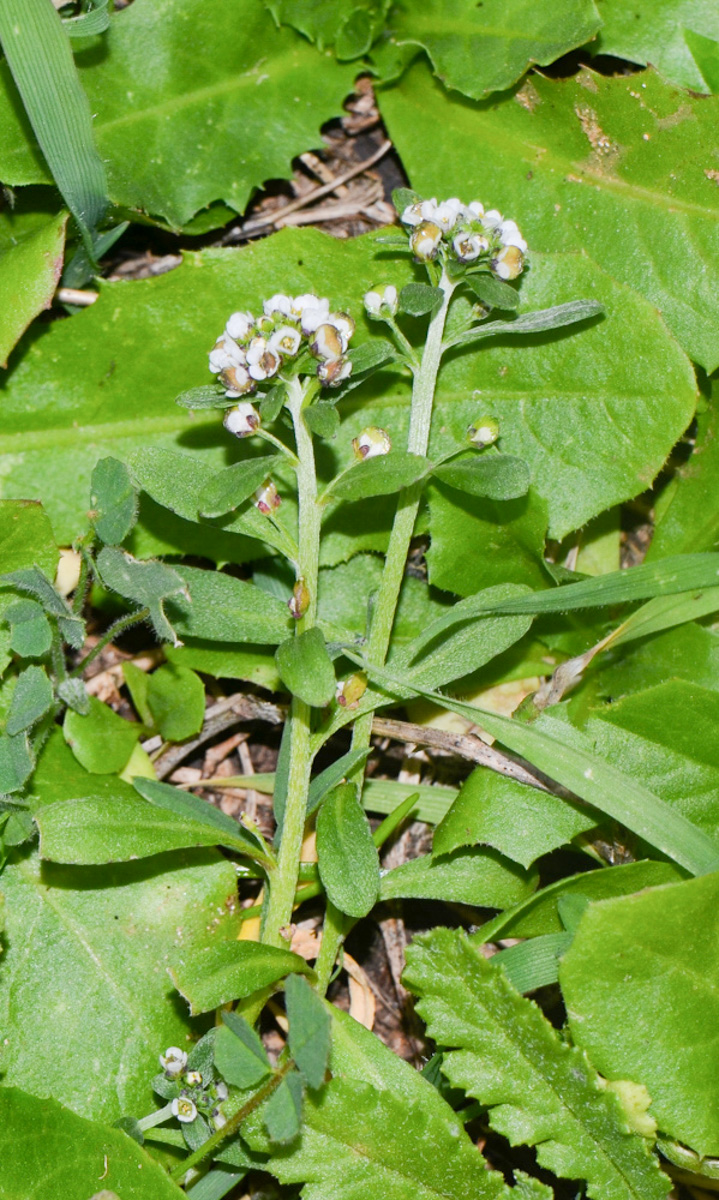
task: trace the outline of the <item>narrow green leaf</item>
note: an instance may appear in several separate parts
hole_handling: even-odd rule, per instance
[[[372,833],[373,842],[379,850],[410,814],[415,812],[418,806],[419,792],[413,792],[398,804],[396,808],[392,810]]]
[[[320,878],[329,898],[336,908],[350,916],[358,918],[367,915],[378,898],[380,877],[378,856],[367,820],[358,802],[354,785],[341,783],[324,800],[318,814],[316,828]]]
[[[6,734],[0,735],[0,793],[10,794],[20,790],[32,772],[34,765],[27,736],[24,732],[11,737]]]
[[[520,295],[517,289],[506,283],[496,278],[488,272],[480,272],[466,275],[466,282],[481,302],[490,309],[495,308],[502,310],[514,310],[519,307]]]
[[[431,935],[416,939],[408,951],[404,980],[419,998],[417,1006],[438,1046],[453,1048],[444,1054],[442,1069],[451,1082],[489,1107],[489,1124],[513,1144],[535,1145],[539,1163],[564,1178],[586,1179],[588,1194],[598,1200],[610,1195],[620,1200],[661,1200],[669,1190],[670,1180],[661,1171],[644,1138],[627,1132],[626,1120],[615,1095],[601,1087],[598,1076],[581,1051],[564,1043],[534,1003],[521,997],[505,978],[460,931],[439,928]]]
[[[78,16],[63,19],[62,24],[67,36],[73,39],[80,39],[101,34],[109,27],[110,21],[108,10],[109,0],[92,0],[91,7],[85,12]]]
[[[117,774],[125,767],[141,733],[141,726],[124,720],[110,708],[95,697],[90,697],[89,714],[83,716],[69,709],[65,714],[63,729],[65,739],[79,762],[92,774]]]
[[[13,693],[6,725],[6,731],[11,737],[31,728],[51,708],[53,701],[53,690],[51,682],[44,670],[38,666],[29,666],[20,673]]]
[[[300,1073],[309,1087],[318,1089],[324,1081],[330,1050],[331,1039],[330,1030],[330,1015],[321,999],[303,976],[290,975],[285,983],[285,1003],[289,1026],[288,1040],[290,1053]]]
[[[525,994],[539,988],[557,982],[559,977],[559,959],[571,945],[573,935],[567,932],[544,935],[528,940],[499,952],[493,959],[493,965],[501,969],[514,988],[519,992]]]
[[[233,399],[229,399],[222,388],[217,385],[208,385],[189,389],[183,392],[176,398],[175,403],[184,408],[201,410],[212,409],[221,409],[233,407],[237,402]]]
[[[191,1015],[211,1011],[234,1000],[245,997],[293,972],[310,973],[305,960],[292,952],[248,941],[227,940],[209,943],[189,956],[181,954],[170,969],[170,975],[177,989],[189,1002]]]
[[[254,1087],[269,1074],[271,1067],[261,1040],[249,1024],[240,1016],[233,1012],[222,1011],[223,1024],[217,1031],[214,1043],[214,1061],[217,1068],[227,1083],[243,1089]]]
[[[352,373],[353,377],[366,374],[397,360],[399,356],[397,351],[391,342],[383,338],[375,338],[370,341],[365,342],[350,350],[349,354],[353,368]]]
[[[576,300],[542,310],[522,314],[512,320],[490,322],[471,329],[448,340],[446,347],[463,346],[489,337],[501,335],[529,334],[553,330],[596,317],[603,314],[604,308],[602,304],[593,300]]]
[[[523,459],[509,455],[477,455],[470,459],[456,460],[433,468],[432,475],[441,481],[462,492],[499,501],[515,499],[526,494],[530,485],[530,473],[528,465]]]
[[[316,625],[298,636],[289,638],[278,647],[275,657],[281,679],[290,692],[312,707],[324,707],[334,698],[336,682],[333,664],[326,647],[321,630]]]
[[[93,471],[91,486],[91,504],[93,511],[92,519],[95,530],[102,541],[110,545],[118,545],[129,535],[137,519],[137,495],[127,466],[115,458],[107,457],[98,461]]]
[[[263,1106],[261,1111],[267,1133],[272,1143],[283,1145],[291,1142],[298,1136],[300,1129],[304,1088],[301,1076],[292,1070],[282,1081]]]
[[[419,317],[428,314],[441,303],[443,296],[441,289],[420,283],[406,284],[399,294],[399,303],[401,311],[411,316]]]
[[[311,782],[308,795],[307,812],[308,816],[315,811],[329,791],[342,781],[359,763],[364,761],[372,751],[368,749],[356,749],[348,751],[318,775]]]
[[[205,712],[205,688],[202,681],[195,672],[186,667],[169,664],[154,671],[147,679],[147,702],[157,727],[164,741],[179,742],[190,737],[202,728]]]
[[[258,841],[230,817],[205,800],[192,794],[152,779],[137,777],[133,781],[134,788],[143,798],[158,809],[162,809],[179,817],[201,824],[214,831],[217,838],[216,844],[228,844],[232,846],[242,846],[246,853],[256,856],[260,847]]]
[[[412,484],[426,475],[430,465],[426,458],[399,450],[394,450],[385,455],[377,456],[358,463],[331,485],[331,495],[335,498],[350,502],[373,496],[392,494]]]
[[[28,599],[19,601],[8,608],[4,615],[10,626],[10,648],[23,658],[40,657],[48,653],[52,643],[52,629],[40,604],[33,600]]]
[[[440,858],[430,855],[422,856],[382,874],[379,896],[381,900],[400,898],[432,899],[481,907],[502,909],[515,905],[533,892],[538,884],[538,872],[528,872],[504,858],[494,850],[466,846]]]
[[[88,233],[96,227],[104,215],[108,204],[105,171],[94,144],[90,106],[81,86],[69,43],[58,14],[46,0],[5,0],[0,9],[0,38],[8,62],[36,137],[59,189],[81,228]]]
[[[281,458],[279,453],[237,463],[214,475],[207,486],[203,488],[198,497],[198,510],[201,515],[207,517],[219,517],[237,508],[257,490],[277,465]]]
[[[164,605],[169,598],[185,592],[185,582],[173,568],[158,562],[141,562],[116,547],[104,546],[97,558],[97,568],[103,583],[110,589],[150,610],[150,618],[156,633],[161,640],[176,643],[177,639],[173,629],[165,614]]]

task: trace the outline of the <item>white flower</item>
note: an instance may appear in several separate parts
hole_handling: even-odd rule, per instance
[[[187,1053],[178,1047],[172,1046],[167,1048],[164,1054],[159,1056],[159,1062],[166,1074],[171,1077],[179,1075],[183,1073],[187,1063]]]
[[[256,506],[261,513],[268,515],[278,509],[281,504],[281,499],[273,481],[268,478],[263,484],[255,493],[255,500]]]
[[[429,221],[424,221],[415,228],[410,238],[410,245],[416,259],[420,261],[431,261],[437,257],[438,248],[442,238],[442,232],[439,226]]]
[[[186,1073],[185,1077],[185,1081],[188,1086],[198,1086],[202,1085],[202,1074],[198,1071],[191,1071]]]
[[[267,343],[268,350],[283,357],[293,357],[297,354],[301,344],[301,334],[296,328],[284,324],[271,335]]]
[[[482,218],[482,222],[485,228],[488,232],[492,232],[499,228],[503,221],[502,214],[497,210],[489,210]]]
[[[220,374],[220,381],[226,389],[225,394],[230,398],[236,398],[254,390],[256,386],[245,366],[238,365],[225,368]]]
[[[346,342],[340,330],[333,324],[323,323],[317,329],[310,347],[312,353],[317,357],[324,360],[332,360],[340,358],[346,346]]]
[[[397,288],[392,285],[387,285],[382,288],[378,287],[367,292],[363,298],[367,314],[372,318],[381,317],[383,308],[385,314],[395,316],[398,310],[398,295]]]
[[[465,207],[464,212],[465,219],[470,220],[481,220],[484,216],[484,207],[479,201],[472,201]]]
[[[525,253],[527,249],[527,243],[523,238],[519,229],[515,221],[511,220],[506,220],[501,225],[499,229],[500,240],[504,246],[513,246]]]
[[[494,417],[482,417],[468,427],[467,434],[468,440],[474,445],[480,448],[492,444],[497,441],[499,434],[499,423]]]
[[[328,321],[329,317],[329,300],[312,297],[314,304],[309,304],[303,308],[300,320],[302,330],[305,336],[315,332],[319,326]]]
[[[463,205],[456,197],[442,202],[437,206],[431,219],[445,233],[451,231],[454,227],[463,211]]]
[[[334,326],[339,333],[343,344],[343,350],[346,350],[348,344],[355,330],[355,322],[347,313],[340,312],[330,314],[328,323]]]
[[[320,363],[317,371],[317,375],[323,385],[332,387],[336,387],[352,374],[352,363],[349,359],[339,358],[335,358]]]
[[[227,335],[232,338],[242,340],[248,337],[252,330],[254,325],[254,318],[252,312],[234,312],[227,321],[226,330]]]
[[[218,1101],[223,1102],[228,1096],[228,1089],[227,1084],[223,1081],[215,1083],[215,1091]]]
[[[371,426],[362,430],[358,437],[353,440],[352,445],[356,457],[361,460],[366,460],[374,457],[388,454],[391,449],[391,440],[386,431],[378,427]]]
[[[512,280],[516,278],[522,273],[524,262],[522,250],[514,245],[508,245],[503,247],[491,263],[492,270],[498,277],[504,280]]]
[[[263,308],[264,314],[268,317],[272,317],[276,314],[286,317],[291,317],[293,299],[288,295],[277,293],[263,303]]]
[[[227,1119],[223,1113],[216,1107],[211,1114],[211,1119],[216,1130],[217,1130],[223,1127],[227,1124]]]
[[[277,372],[281,364],[280,354],[269,348],[267,340],[263,337],[259,336],[252,339],[247,350],[247,367],[250,375],[253,379],[261,381],[271,377]]]
[[[231,336],[224,332],[209,353],[209,368],[211,372],[216,374],[230,367],[244,365],[246,360],[244,351]]]
[[[197,1109],[195,1103],[188,1097],[181,1096],[172,1100],[171,1110],[172,1114],[182,1123],[191,1123],[197,1118]]]
[[[329,300],[319,297],[313,293],[305,293],[291,299],[289,316],[295,320],[300,321],[305,311],[310,309],[323,308],[328,315],[329,311]]]
[[[453,238],[452,245],[455,255],[460,262],[467,263],[474,261],[484,252],[488,251],[489,245],[488,240],[480,235],[466,231],[462,231]]]
[[[406,207],[401,215],[400,220],[402,224],[414,227],[427,220],[432,220],[437,206],[437,201],[435,197],[431,199],[420,201],[412,205]]]
[[[260,425],[260,415],[251,403],[244,402],[226,411],[223,419],[223,423],[228,432],[239,438],[250,436]]]

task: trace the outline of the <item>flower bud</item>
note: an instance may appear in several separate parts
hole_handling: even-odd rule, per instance
[[[269,515],[278,509],[281,504],[281,498],[278,493],[274,483],[271,479],[267,479],[260,488],[255,491],[255,500],[257,509],[264,515]]]
[[[444,232],[449,232],[453,229],[463,212],[463,204],[456,198],[452,198],[443,201],[437,206],[431,219]]]
[[[366,427],[352,442],[353,449],[356,459],[363,460],[388,454],[391,449],[391,441],[389,435],[382,429],[378,427]]]
[[[166,1075],[170,1077],[176,1077],[183,1073],[187,1063],[187,1053],[180,1048],[172,1046],[167,1049],[164,1054],[159,1056],[159,1061]]]
[[[223,423],[228,432],[239,438],[247,437],[254,433],[261,423],[259,414],[252,404],[244,402],[226,411],[223,419]]]
[[[329,322],[338,332],[342,342],[343,352],[346,350],[356,328],[354,320],[349,314],[342,312],[337,312],[330,315]]]
[[[288,607],[291,615],[295,620],[299,620],[304,616],[308,609],[310,604],[310,594],[303,578],[299,578],[294,585],[292,594],[288,601]]]
[[[231,338],[241,341],[247,338],[253,330],[254,324],[254,317],[249,311],[232,313],[226,324],[226,332]]]
[[[410,246],[417,260],[422,262],[433,261],[437,256],[439,247],[442,237],[442,231],[439,226],[429,221],[424,221],[415,228],[410,238]]]
[[[263,311],[265,316],[270,317],[277,315],[288,317],[291,315],[292,303],[292,298],[288,295],[277,293],[263,303]]]
[[[398,310],[398,295],[397,288],[392,285],[387,285],[382,288],[376,288],[366,293],[363,298],[366,312],[369,317],[375,319],[380,319],[384,316],[395,316]]]
[[[457,260],[461,263],[469,263],[475,261],[480,255],[489,249],[488,239],[480,235],[464,229],[453,238],[452,247]]]
[[[339,682],[336,689],[336,699],[338,706],[354,709],[358,707],[359,701],[367,689],[367,679],[365,673],[356,673],[344,681]]]
[[[262,381],[276,374],[281,364],[280,354],[270,348],[267,341],[264,337],[259,336],[252,339],[247,350],[247,368],[252,379]]]
[[[246,367],[242,365],[225,367],[219,374],[219,379],[225,389],[225,394],[230,398],[236,398],[255,390],[255,383]]]
[[[524,262],[524,257],[520,248],[514,245],[504,246],[491,263],[492,270],[501,280],[514,280],[522,273]]]
[[[203,1081],[202,1074],[198,1071],[190,1071],[185,1074],[185,1083],[189,1086],[201,1086]]]
[[[181,1096],[172,1100],[171,1110],[172,1114],[182,1123],[191,1123],[197,1118],[197,1109],[194,1101],[187,1097]]]
[[[343,341],[341,332],[334,324],[323,323],[316,329],[313,340],[310,345],[310,350],[315,357],[328,361],[341,358],[346,345]]]
[[[400,217],[401,223],[406,226],[415,227],[419,225],[424,221],[431,220],[437,207],[436,197],[431,199],[419,201],[414,204],[407,206],[403,211]]]
[[[467,438],[474,445],[481,448],[493,444],[498,439],[499,433],[499,423],[494,417],[487,416],[479,419],[469,426],[467,432]]]
[[[352,364],[351,360],[343,358],[337,358],[325,362],[321,362],[318,366],[317,373],[318,377],[323,385],[333,387],[339,386],[344,380],[350,376],[352,369]]]
[[[218,1108],[212,1109],[211,1118],[215,1129],[218,1130],[224,1127],[227,1123],[227,1118]]]

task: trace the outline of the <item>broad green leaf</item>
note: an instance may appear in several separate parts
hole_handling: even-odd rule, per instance
[[[111,590],[149,610],[149,616],[158,638],[175,643],[177,639],[172,627],[165,614],[165,605],[171,599],[186,591],[184,580],[173,568],[158,562],[141,562],[116,547],[104,546],[97,557],[96,563],[101,580]]]
[[[492,846],[507,857],[527,868],[542,855],[570,842],[579,835],[595,826],[597,818],[579,805],[533,788],[481,767],[474,770],[462,786],[456,800],[435,831],[433,842],[433,856],[449,854],[460,846],[480,843]]]
[[[99,54],[87,56],[79,74],[94,116],[93,131],[100,155],[107,165],[109,196],[114,203],[164,217],[174,229],[186,224],[196,212],[218,199],[242,213],[253,191],[267,179],[290,177],[292,158],[320,143],[319,126],[342,113],[343,98],[352,90],[354,69],[335,64],[288,31],[277,31],[259,0],[244,0],[230,12],[221,0],[141,0],[139,6],[114,15]],[[0,175],[11,184],[49,181],[25,121],[15,108],[12,82],[4,69],[0,115]],[[185,53],[189,44],[203,47],[201,59]]]
[[[443,1056],[442,1070],[452,1082],[489,1107],[489,1122],[512,1144],[536,1145],[537,1161],[563,1178],[586,1179],[588,1196],[661,1200],[669,1190],[670,1180],[660,1170],[644,1139],[627,1131],[626,1120],[615,1095],[601,1087],[599,1078],[582,1051],[565,1043],[532,1001],[522,998],[504,977],[460,931],[439,928],[432,934],[415,940],[408,952],[404,981],[419,998],[417,1007],[438,1047],[451,1047]]]
[[[431,466],[426,458],[397,449],[386,454],[358,462],[345,474],[331,485],[331,494],[335,499],[351,502],[374,496],[393,494],[417,481],[427,474]]]
[[[48,220],[47,214],[21,210],[16,214],[9,209],[0,213],[0,313],[0,365],[7,366],[8,356],[22,334],[38,313],[50,307],[62,270],[67,214],[63,213]]]
[[[7,923],[7,940],[0,977],[0,1017],[5,1039],[0,1056],[5,1084],[52,1096],[82,1115],[110,1122],[128,1113],[150,1111],[152,1102],[149,1082],[167,1045],[185,1046],[191,1030],[165,971],[175,955],[201,953],[211,922],[221,938],[230,917],[217,919],[236,901],[236,878],[232,865],[211,850],[188,854],[178,853],[161,863],[135,863],[80,869],[39,862],[35,857],[20,853],[3,871],[2,885]]]
[[[592,0],[565,0],[558,8],[535,0],[518,0],[499,16],[491,5],[481,6],[470,0],[456,0],[450,10],[439,0],[427,0],[422,6],[395,5],[390,15],[389,25],[393,41],[399,44],[413,43],[425,49],[440,80],[448,87],[475,98],[509,87],[534,63],[546,65],[593,37],[602,23]],[[446,185],[440,195],[448,195]]]
[[[227,643],[218,643],[211,639],[198,639],[186,637],[182,647],[167,646],[164,651],[169,661],[214,677],[246,680],[272,691],[280,690],[281,684],[271,648],[244,643],[234,646]]]
[[[0,794],[5,793],[10,794],[21,789],[33,770],[34,762],[26,733],[19,733],[13,736],[5,734],[0,735]]]
[[[305,978],[297,975],[289,975],[285,985],[285,1002],[289,1028],[288,1039],[290,1054],[307,1085],[312,1088],[319,1088],[324,1081],[331,1044],[330,1016],[322,1000],[309,984]]]
[[[64,736],[74,755],[87,771],[97,774],[116,774],[123,770],[139,738],[142,726],[123,719],[108,706],[94,697],[90,697],[90,711],[86,717],[71,710],[66,711],[63,727]]]
[[[215,939],[201,947],[193,947],[190,954],[176,953],[170,968],[170,975],[177,989],[189,1003],[191,1015],[210,1011],[237,999],[245,997],[293,972],[310,972],[305,960],[289,951],[248,941],[226,940]]]
[[[18,675],[5,728],[8,735],[13,736],[31,728],[49,710],[53,703],[53,689],[52,684],[46,673],[41,667],[32,665],[27,667]]]
[[[262,1107],[261,1111],[264,1123],[271,1143],[287,1144],[293,1141],[300,1132],[303,1096],[303,1084],[301,1076],[295,1071],[291,1071],[283,1080]]]
[[[283,641],[289,629],[291,620],[286,605],[251,584],[224,573],[183,566],[176,568],[178,576],[184,581],[189,599],[179,594],[172,597],[167,604],[168,615],[178,634],[230,643],[244,641],[273,644]]]
[[[525,460],[509,455],[492,455],[458,460],[435,467],[432,471],[433,477],[465,494],[484,497],[496,501],[514,500],[526,494],[530,485],[529,469]]]
[[[507,908],[523,900],[537,887],[538,873],[526,872],[494,851],[473,847],[463,847],[453,852],[437,857],[433,855],[424,855],[384,873],[381,880],[379,898],[385,900],[400,898],[432,899],[487,908]]]
[[[693,1148],[702,1156],[719,1155],[719,1085],[714,1067],[714,1033],[719,1015],[719,957],[714,931],[719,891],[719,874],[713,875],[590,905],[580,922],[572,944],[560,965],[560,978],[573,1040],[589,1054],[597,1069],[609,1079],[630,1079],[646,1087],[652,1101],[649,1112],[663,1132]]]
[[[320,402],[304,410],[304,421],[311,433],[324,440],[334,439],[337,433],[340,422],[339,414],[334,404],[330,402]]]
[[[1,500],[0,505],[0,575],[34,567],[38,568],[51,578],[55,575],[59,557],[50,522],[45,511],[37,501],[27,500]]]
[[[376,555],[358,554],[349,561],[320,571],[318,591],[318,609],[320,619],[334,629],[347,631],[350,635],[364,637],[368,628],[370,598],[379,588],[384,568],[382,559]],[[392,646],[400,649],[417,637],[436,619],[451,608],[446,597],[431,591],[423,581],[406,575],[402,585],[392,635]]]
[[[366,915],[377,901],[380,881],[379,860],[367,820],[358,802],[355,786],[341,783],[324,800],[319,811],[316,824],[319,873],[327,895],[336,908],[352,917],[359,918]]]
[[[23,658],[43,656],[49,651],[52,643],[52,629],[42,607],[35,600],[25,599],[11,605],[5,610],[4,617],[10,626],[10,648]]]
[[[291,26],[316,43],[320,49],[334,45],[336,56],[341,59],[353,59],[365,53],[381,29],[384,14],[389,6],[388,0],[340,0],[334,3],[329,0],[265,0],[267,7],[273,15],[278,24]]]
[[[519,291],[514,287],[496,278],[489,271],[467,275],[467,282],[472,290],[481,302],[490,309],[495,308],[502,310],[514,310],[519,307],[521,299]]]
[[[708,38],[719,39],[719,13],[711,0],[643,0],[628,6],[620,0],[602,0],[601,7],[602,26],[590,52],[613,55],[643,65],[650,63],[669,81],[682,87],[701,92],[716,89],[706,87],[706,81],[685,40],[686,31],[691,31]]]
[[[712,142],[718,100],[689,96],[666,83],[656,72],[608,77],[585,70],[561,81],[534,75],[514,91],[484,104],[471,104],[433,82],[428,66],[420,62],[404,77],[401,88],[385,89],[379,97],[383,116],[412,183],[424,195],[475,197],[517,219],[532,252],[581,251],[651,301],[689,355],[711,372],[718,366],[717,305],[706,270],[717,253],[719,195],[704,148]],[[625,374],[638,355],[646,362],[640,346],[622,365]],[[607,447],[601,438],[592,449],[603,457]],[[437,126],[442,128],[441,143],[434,137]]]
[[[43,0],[5,0],[0,13],[0,37],[5,55],[3,99],[10,105],[10,125],[15,126],[21,113],[24,129],[17,148],[29,154],[31,169],[35,167],[36,179],[20,179],[15,182],[45,182],[47,168],[81,229],[84,239],[90,239],[108,207],[107,182],[103,162],[95,143],[91,109],[79,78],[76,64],[58,13]],[[28,122],[38,143],[31,149],[27,143]],[[47,165],[37,170],[38,144]],[[18,106],[12,80],[19,94],[23,107]]]
[[[704,409],[697,414],[697,429],[693,452],[687,462],[678,468],[667,490],[668,501],[663,496],[647,558],[652,561],[677,553],[715,550],[719,545],[719,507],[716,502],[716,490],[719,483],[719,387]]]
[[[280,455],[274,454],[251,459],[237,463],[216,474],[203,489],[198,498],[199,512],[203,517],[219,517],[237,508],[248,499],[271,473],[280,460]]]
[[[510,1195],[499,1172],[488,1170],[484,1159],[464,1132],[458,1117],[438,1115],[434,1099],[423,1093],[408,1100],[399,1089],[389,1090],[383,1077],[376,1083],[366,1083],[365,1075],[336,1074],[319,1093],[308,1093],[305,1099],[301,1138],[268,1162],[266,1167],[284,1184],[302,1183],[304,1200],[357,1200],[371,1196],[389,1200],[465,1200],[469,1194],[480,1200],[506,1200]],[[270,1149],[257,1117],[251,1118],[243,1124],[243,1135],[253,1149]],[[415,1073],[428,1094],[435,1091]]]
[[[223,1011],[222,1016],[223,1024],[217,1031],[214,1043],[214,1063],[226,1082],[242,1089],[253,1087],[269,1074],[271,1067],[261,1040],[249,1024],[239,1015],[230,1011]]]
[[[310,706],[323,708],[334,698],[336,684],[334,668],[321,631],[316,625],[299,635],[284,640],[278,648],[275,657],[280,678],[287,689]]]
[[[180,742],[196,733],[202,728],[205,711],[205,686],[195,672],[186,667],[169,664],[152,673],[148,679],[147,702],[161,736],[167,741]]]
[[[202,798],[155,780],[136,777],[133,781],[134,789],[156,809],[165,811],[185,820],[203,825],[208,829],[215,830],[216,844],[228,844],[238,848],[244,847],[245,852],[256,856],[260,842],[230,817]]]
[[[3,1162],[3,1200],[24,1200],[29,1196],[52,1195],[61,1200],[88,1200],[93,1195],[103,1199],[121,1195],[124,1200],[179,1200],[184,1194],[168,1177],[163,1167],[139,1145],[119,1130],[87,1120],[59,1104],[56,1099],[42,1099],[13,1087],[0,1090],[0,1105],[3,1115],[0,1149]]]
[[[687,877],[685,873],[669,862],[639,861],[606,868],[588,870],[548,885],[512,909],[500,914],[482,926],[471,938],[479,944],[490,942],[499,937],[531,937],[563,932],[565,926],[559,915],[561,905],[567,900],[595,900],[627,895],[664,884],[677,882]]]
[[[47,577],[37,566],[26,569],[16,570],[0,576],[0,587],[7,587],[22,594],[35,598],[42,606],[45,612],[54,617],[64,640],[74,649],[80,650],[84,642],[85,630],[83,621],[80,617],[71,612],[65,601],[54,588]]]
[[[719,91],[719,40],[705,36],[690,29],[684,29],[684,40],[706,85],[706,90],[715,94]]]
[[[127,466],[115,458],[109,457],[98,461],[92,473],[90,502],[94,511],[92,518],[94,527],[99,538],[104,542],[111,545],[117,545],[127,537],[135,523],[137,516],[137,496]]]
[[[719,690],[719,636],[710,630],[693,623],[623,647],[619,653],[609,652],[606,662],[600,661],[599,669],[589,676],[581,693],[572,700],[572,713],[581,722],[585,704],[591,707],[597,703],[641,691],[664,682],[669,678],[684,679],[714,691]]]

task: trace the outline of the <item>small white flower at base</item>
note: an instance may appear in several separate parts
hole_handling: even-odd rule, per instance
[[[352,369],[352,362],[348,359],[338,358],[323,362],[318,365],[317,375],[323,385],[331,387],[337,387],[347,378],[351,375]]]
[[[510,281],[515,279],[522,273],[524,262],[522,250],[512,244],[503,247],[490,264],[492,270],[500,279]]]
[[[341,358],[346,346],[340,330],[334,324],[324,323],[316,329],[310,348],[313,355],[324,360],[332,360]]]
[[[220,372],[219,380],[225,389],[225,393],[228,398],[237,398],[255,390],[256,385],[245,365],[238,365],[228,367]]]
[[[184,1072],[187,1062],[187,1053],[180,1048],[172,1046],[167,1048],[164,1054],[159,1056],[159,1062],[166,1074],[171,1077],[178,1076]]]
[[[372,318],[380,318],[387,315],[394,316],[398,310],[398,295],[397,288],[392,285],[387,285],[382,288],[378,287],[366,292],[363,298],[366,313]]]
[[[352,442],[353,450],[356,458],[360,460],[366,460],[374,457],[388,454],[391,449],[391,441],[389,435],[382,429],[378,427],[366,427]]]
[[[494,417],[482,417],[468,427],[467,434],[468,440],[474,445],[481,448],[493,444],[498,439],[499,433],[499,423]]]
[[[262,381],[276,374],[281,364],[281,356],[270,348],[265,338],[260,336],[252,339],[247,350],[247,368],[251,377],[255,380]]]
[[[238,405],[226,411],[223,419],[223,423],[228,432],[239,438],[247,437],[254,433],[260,425],[260,418],[259,414],[252,404],[246,402]]]
[[[443,201],[437,206],[431,219],[444,233],[450,232],[454,227],[462,214],[464,206],[457,198],[453,198]]]
[[[469,263],[476,260],[480,255],[488,250],[489,246],[488,240],[480,235],[466,231],[458,233],[453,239],[452,247],[458,261],[462,263]]]
[[[201,1072],[195,1071],[190,1071],[185,1074],[185,1083],[189,1086],[201,1086],[203,1081]]]
[[[231,315],[226,324],[226,332],[228,336],[236,340],[242,341],[248,337],[252,331],[254,326],[254,316],[248,311],[244,312],[236,312]]]
[[[442,230],[432,222],[424,221],[415,228],[410,238],[410,246],[417,260],[424,262],[434,260],[437,256],[439,246],[442,239]]]
[[[276,294],[264,302],[263,309],[265,316],[271,317],[277,314],[286,317],[290,317],[292,310],[292,298],[284,294]]]
[[[404,209],[400,217],[401,223],[407,226],[414,227],[420,225],[423,221],[432,220],[435,211],[437,207],[437,202],[436,197],[428,200],[423,200],[408,206]]]
[[[339,332],[343,345],[343,351],[346,350],[349,343],[355,330],[355,322],[346,312],[331,313],[328,323],[333,326]]]
[[[281,504],[281,498],[278,493],[275,485],[273,481],[268,479],[264,483],[255,493],[255,501],[257,509],[265,515],[269,515],[278,509]]]
[[[286,357],[295,357],[301,345],[301,333],[295,328],[284,324],[270,336],[267,345],[268,351]]]
[[[197,1118],[197,1109],[195,1103],[188,1097],[181,1096],[172,1101],[171,1109],[172,1115],[176,1117],[181,1123],[191,1123]]]

